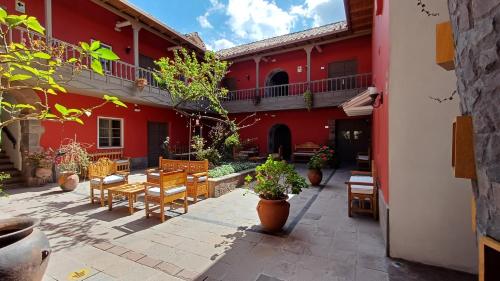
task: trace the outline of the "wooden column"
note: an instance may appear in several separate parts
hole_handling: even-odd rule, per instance
[[[134,65],[137,67],[139,67],[139,32],[141,28],[138,24],[134,24],[133,22],[132,26],[133,32],[133,42],[134,60]]]
[[[52,0],[45,0],[45,23],[46,37],[48,41],[51,37],[52,39]]]

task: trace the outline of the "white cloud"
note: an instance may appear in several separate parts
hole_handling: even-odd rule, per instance
[[[210,0],[211,5],[204,14],[197,17],[198,22],[202,28],[214,28],[208,19],[210,15],[219,10],[220,10],[224,9],[224,5],[220,2],[217,0]]]
[[[315,27],[327,24],[336,21],[343,19],[345,17],[344,12],[344,6],[343,1],[335,0],[305,0],[304,4],[300,5],[292,6],[289,13],[305,18],[312,19],[313,21],[312,25]]]
[[[231,29],[238,37],[253,40],[258,40],[274,36],[286,34],[290,32],[296,19],[296,16],[278,7],[274,1],[262,0],[229,0],[227,7],[226,12],[229,17],[228,23]]]
[[[230,48],[235,46],[236,44],[233,42],[225,38],[220,39],[216,40],[209,44],[206,44],[207,49],[212,50],[218,50]]]
[[[208,20],[208,16],[205,12],[205,14],[197,17],[197,20],[202,28],[214,28]]]

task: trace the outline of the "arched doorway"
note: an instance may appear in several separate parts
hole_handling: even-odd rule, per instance
[[[266,91],[265,95],[269,97],[282,96],[286,96],[288,95],[288,91],[289,77],[286,71],[279,69],[271,72],[268,76],[266,80]]]
[[[271,128],[269,132],[268,145],[268,149],[269,153],[278,153],[281,146],[281,151],[282,155],[285,160],[290,160],[292,148],[291,150],[291,132],[287,125],[281,124],[276,124]]]

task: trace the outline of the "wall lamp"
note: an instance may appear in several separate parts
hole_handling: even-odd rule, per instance
[[[377,92],[379,93],[374,93],[370,94],[370,98],[372,99],[372,104],[373,108],[379,108],[383,103],[383,92]]]

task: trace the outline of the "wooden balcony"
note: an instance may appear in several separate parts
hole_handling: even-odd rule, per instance
[[[120,60],[114,61],[103,61],[104,75],[100,75],[93,72],[90,67],[91,62],[89,58],[82,60],[82,64],[87,67],[72,78],[65,87],[71,92],[81,94],[100,97],[104,94],[110,94],[116,96],[125,101],[137,103],[167,106],[171,105],[171,100],[168,91],[164,90],[153,77],[153,71],[139,67]],[[29,42],[28,37],[37,40],[42,40],[55,47],[61,47],[63,50],[63,58],[68,59],[74,57],[80,57],[81,48],[77,46],[54,38],[49,39],[19,27],[12,30],[8,42]],[[147,85],[142,88],[136,87],[136,79],[143,78],[147,81]],[[63,76],[68,77],[71,75],[69,70],[65,73],[63,69]]]
[[[231,113],[296,109],[303,109],[307,107],[304,98],[304,93],[309,90],[313,96],[313,108],[330,107],[338,106],[366,89],[372,85],[372,73],[364,73],[355,75],[317,80],[306,82],[295,83],[232,91],[228,95],[223,105]]]

